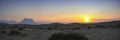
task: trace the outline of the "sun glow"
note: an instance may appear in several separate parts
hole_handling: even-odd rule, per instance
[[[84,20],[86,23],[90,22],[90,21],[89,17],[85,17]]]

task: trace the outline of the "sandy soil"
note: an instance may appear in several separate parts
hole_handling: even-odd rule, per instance
[[[90,40],[120,40],[120,29],[108,28],[98,28],[96,29],[88,29],[74,30],[41,30],[37,29],[31,30],[24,30],[20,32],[25,33],[28,35],[26,36],[19,36],[21,35],[15,36],[9,36],[5,34],[0,34],[0,40],[48,40],[48,38],[52,35],[50,34],[62,32],[64,33],[65,32],[71,32],[82,33]]]

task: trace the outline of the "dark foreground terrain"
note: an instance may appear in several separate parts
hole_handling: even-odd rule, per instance
[[[4,33],[0,33],[0,40],[48,40],[52,34],[57,33],[70,33],[74,32],[75,33],[79,33],[83,35],[87,38],[89,39],[87,40],[120,40],[119,36],[120,38],[120,29],[108,28],[100,28],[96,29],[90,29],[76,30],[40,30],[36,29],[32,30],[33,29],[29,30],[23,30],[19,32],[22,32],[22,34],[17,34],[19,35],[15,34],[17,35],[11,35],[13,34],[9,35],[6,33],[2,34]],[[9,30],[8,29],[8,31],[9,31]]]
[[[106,22],[93,24],[81,24],[77,23],[65,24],[56,23],[50,24],[37,25],[33,25],[19,24],[9,24],[1,23],[0,26],[0,40],[56,40],[56,39],[60,40],[64,40],[64,38],[67,40],[74,40],[74,39],[77,40],[76,38],[80,39],[78,38],[80,37],[81,39],[82,40],[120,40],[120,21],[114,21],[110,22]],[[53,34],[54,34],[57,33],[63,33],[59,35],[58,34],[54,36]],[[72,35],[67,35],[66,37],[65,33],[69,33]],[[77,33],[73,35],[71,33]],[[80,34],[80,36],[77,36],[78,35]],[[63,35],[65,36],[60,36]],[[53,37],[51,36],[53,35]],[[71,39],[72,37],[73,39]]]

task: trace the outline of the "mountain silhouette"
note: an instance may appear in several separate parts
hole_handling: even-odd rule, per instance
[[[12,24],[16,24],[17,22],[13,20],[0,20],[0,23],[5,23]]]
[[[33,25],[37,23],[32,19],[28,18],[24,18],[21,22],[18,23],[21,24],[32,24]]]

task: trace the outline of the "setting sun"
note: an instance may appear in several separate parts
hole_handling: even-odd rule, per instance
[[[85,17],[84,20],[87,24],[89,21],[89,17]]]

